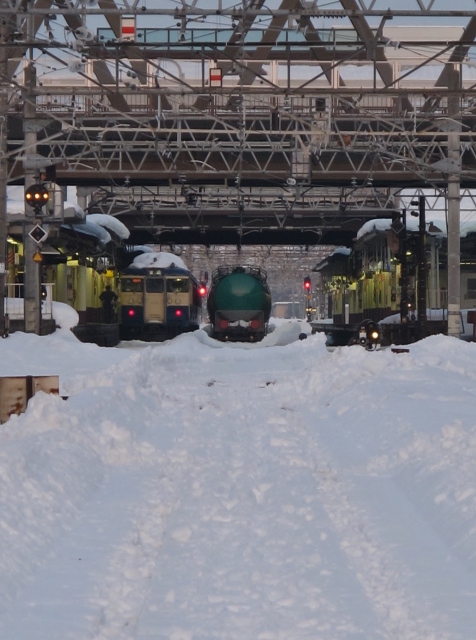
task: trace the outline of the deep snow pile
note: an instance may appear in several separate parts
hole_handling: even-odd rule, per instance
[[[0,343],[0,375],[59,374],[62,398],[38,393],[25,412],[0,426],[0,638],[16,640],[406,640],[469,640],[474,637],[476,578],[476,345],[436,335],[410,347],[410,353],[396,355],[389,350],[369,353],[357,346],[327,352],[322,334],[298,340],[307,323],[283,322],[259,345],[219,344],[201,330],[162,344],[128,343],[108,349],[78,342],[67,329],[45,337],[16,333]]]

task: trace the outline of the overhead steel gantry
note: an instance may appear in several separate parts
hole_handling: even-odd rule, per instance
[[[370,217],[389,216],[399,211],[401,189],[432,189],[437,197],[447,198],[448,183],[467,189],[476,188],[476,78],[472,67],[476,26],[474,3],[456,0],[449,11],[446,3],[434,0],[409,0],[406,9],[389,9],[384,1],[342,0],[322,7],[302,0],[245,1],[241,4],[185,2],[152,8],[140,1],[88,0],[1,0],[0,17],[5,24],[1,46],[9,59],[1,78],[7,129],[8,184],[20,184],[48,166],[55,168],[57,184],[80,186],[95,193],[83,201],[93,210],[117,214],[133,231],[134,238],[187,243],[272,243],[301,244],[350,242],[361,223]],[[402,26],[411,19],[415,26]]]
[[[403,8],[389,9],[387,0],[339,0],[321,7],[313,0],[244,0],[238,5],[200,0],[177,4],[164,0],[159,9],[137,0],[7,0],[0,0],[0,246],[5,235],[5,192],[7,183],[30,185],[46,168],[58,185],[78,185],[81,203],[93,211],[106,210],[121,218],[131,228],[133,241],[198,243],[275,244],[350,243],[357,229],[370,217],[398,215],[403,189],[431,189],[448,211],[449,333],[456,336],[459,330],[459,223],[461,190],[476,188],[476,79],[474,72],[476,17],[473,0],[455,0],[449,10],[447,0],[407,0]],[[32,278],[25,288],[25,314],[28,324],[34,296]],[[2,287],[5,255],[0,247],[0,291]]]

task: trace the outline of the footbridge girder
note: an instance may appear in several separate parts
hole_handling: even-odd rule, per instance
[[[296,0],[249,0],[239,7],[210,6],[199,1],[177,7],[167,2],[152,8],[126,1],[127,14],[114,0],[83,1],[47,0],[2,2],[4,56],[1,79],[7,184],[23,184],[46,170],[58,185],[92,189],[91,193],[129,189],[125,211],[114,204],[110,209],[133,225],[148,226],[134,216],[137,189],[142,189],[140,200],[156,229],[211,230],[233,228],[238,235],[253,221],[253,233],[309,233],[320,238],[326,229],[344,228],[373,216],[391,216],[400,208],[399,195],[404,188],[434,189],[444,198],[449,180],[468,190],[476,187],[476,88],[472,58],[475,52],[476,17],[463,0],[442,11],[430,0],[411,0],[405,8],[390,9],[384,1],[340,0],[328,9]],[[103,210],[94,195],[87,203],[90,211]],[[327,201],[327,189],[337,190]],[[232,194],[216,198],[216,191]],[[413,27],[402,23],[411,17]]]

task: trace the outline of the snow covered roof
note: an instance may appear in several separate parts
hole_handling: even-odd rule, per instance
[[[171,253],[165,252],[147,252],[136,257],[130,266],[142,269],[151,267],[166,268],[174,266],[177,268],[188,270],[188,268],[181,258]]]
[[[87,214],[87,222],[92,222],[102,227],[103,227],[117,236],[122,240],[126,240],[130,235],[130,231],[121,221],[114,217],[106,214]]]
[[[74,220],[80,221],[85,219],[85,212],[77,203],[68,201],[64,201],[63,206],[63,218],[65,221]]]
[[[150,246],[146,245],[127,245],[126,250],[129,253],[141,252],[144,253],[149,253],[153,252],[153,250]]]
[[[327,267],[330,267],[334,265],[341,265],[343,259],[351,255],[352,249],[345,247],[336,247],[332,252],[318,263],[312,270],[314,272],[318,272],[322,270]]]
[[[62,228],[68,229],[73,229],[76,233],[81,234],[87,235],[93,237],[97,240],[100,247],[103,248],[111,241],[111,236],[107,230],[103,227],[93,222],[86,221],[80,224],[62,225]]]
[[[358,240],[368,234],[389,231],[393,220],[387,219],[372,219],[364,223],[357,233],[356,238]],[[433,235],[447,237],[447,226],[445,220],[437,219],[427,214],[426,218],[427,228],[427,233],[429,224],[430,226],[429,232]],[[472,233],[476,233],[476,221],[462,218],[460,224],[460,233],[461,239]],[[406,223],[408,232],[417,232],[419,227],[419,221],[418,217],[407,216]]]
[[[330,256],[336,255],[337,254],[341,254],[345,256],[349,256],[350,255],[352,251],[350,248],[346,247],[337,247],[331,252]]]

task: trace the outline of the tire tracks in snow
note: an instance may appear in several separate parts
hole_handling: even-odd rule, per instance
[[[182,520],[179,490],[197,491],[199,486],[211,486],[213,477],[222,467],[214,468],[213,461],[220,450],[230,465],[222,477],[229,482],[217,483],[215,496],[227,512],[222,515],[213,506],[208,514],[196,505],[201,517],[233,527],[235,503],[243,501],[234,494],[238,481],[246,473],[255,501],[266,505],[273,492],[267,469],[274,459],[280,459],[279,465],[300,468],[312,477],[316,487],[318,500],[335,534],[336,540],[379,623],[374,635],[388,640],[461,640],[442,630],[441,615],[426,601],[422,601],[407,585],[412,566],[396,559],[393,548],[382,540],[368,512],[370,505],[356,498],[351,476],[340,471],[313,427],[314,416],[305,415],[294,398],[283,404],[283,384],[273,385],[247,390],[247,394],[239,399],[231,395],[226,408],[237,415],[236,430],[240,420],[252,420],[253,408],[266,394],[268,403],[273,394],[277,399],[272,404],[282,409],[271,412],[265,431],[257,425],[246,450],[240,436],[237,441],[228,441],[216,433],[208,442],[194,443],[195,450],[204,461],[211,452],[210,467],[204,466],[199,474],[180,473],[174,465],[174,455],[170,451],[166,465],[169,470],[160,476],[150,477],[144,499],[138,509],[129,533],[111,555],[105,577],[97,587],[92,602],[97,612],[92,622],[93,640],[136,640],[137,623],[142,620],[153,580],[157,580],[156,566],[160,559],[164,535],[173,512],[178,516],[178,525]],[[216,601],[210,596],[209,608],[247,608],[253,603],[238,598],[234,593],[223,594],[224,582],[216,584],[220,598]],[[209,404],[198,387],[197,394],[188,389],[195,412],[213,408],[213,415],[224,406],[222,398],[214,398]],[[254,591],[267,588],[278,592],[275,583],[256,573]],[[261,459],[250,450],[265,452],[262,440],[270,437],[273,456]],[[188,432],[187,438],[205,434],[196,423]],[[152,611],[145,622],[143,633],[159,617]],[[294,600],[287,593],[279,591],[279,601]],[[190,619],[191,629],[203,620],[203,616]],[[233,392],[233,385],[222,387],[224,397]],[[322,614],[326,602],[323,598],[318,604]],[[264,533],[268,529],[264,520],[259,527]],[[276,633],[268,631],[268,638],[278,637]],[[274,424],[276,431],[274,437],[269,427]],[[236,575],[238,579],[246,581],[246,575]],[[180,454],[176,454],[175,463],[180,462]]]
[[[212,410],[214,416],[225,407],[238,416],[234,425],[239,436],[234,443],[215,433],[216,440],[193,443],[197,457],[210,461],[210,466],[198,467],[195,473],[189,473],[189,465],[183,465],[185,472],[177,469],[186,453],[169,452],[160,476],[152,472],[144,486],[144,498],[131,519],[131,527],[108,559],[108,568],[90,600],[95,612],[90,622],[93,640],[136,640],[137,623],[142,619],[152,581],[157,579],[156,565],[160,560],[165,531],[173,513],[178,516],[176,524],[191,524],[178,502],[185,487],[192,493],[213,485],[213,480],[217,481],[214,498],[224,507],[216,511],[215,502],[197,504],[197,514],[230,529],[239,522],[233,511],[245,502],[242,495],[234,495],[240,479],[243,488],[249,485],[254,500],[265,507],[273,497],[273,488],[269,481],[269,466],[279,460],[279,465],[300,468],[311,480],[306,487],[316,486],[318,498],[350,567],[379,623],[375,636],[391,640],[460,640],[441,631],[439,614],[426,602],[417,601],[405,584],[411,568],[395,559],[392,548],[384,544],[365,510],[368,505],[355,499],[350,478],[338,470],[331,456],[313,434],[311,419],[296,409],[296,398],[283,406],[283,384],[247,390],[239,400],[233,395],[233,385],[223,390],[229,402],[214,397],[209,406],[199,388],[196,396],[194,412]],[[256,424],[247,448],[239,430],[240,420],[252,421],[254,407],[263,397],[277,396],[272,402],[275,407],[281,405],[281,411],[273,410],[264,429]],[[255,572],[254,594],[266,598],[267,591],[276,592],[276,602],[297,602],[296,596],[278,587],[278,578],[263,576]],[[209,610],[228,606],[231,611],[253,606],[252,596],[244,600],[231,591],[228,595],[220,591],[226,583],[224,578],[215,582],[221,601],[209,600]],[[255,522],[257,536],[270,535],[269,525],[265,519]],[[314,604],[322,617],[327,603],[323,596],[316,595]],[[186,438],[202,436],[208,431],[192,424]],[[268,458],[260,458],[259,452],[266,454],[265,441],[271,437],[273,454]],[[310,632],[316,639],[318,614],[309,620]],[[241,587],[249,579],[249,575],[235,574]],[[278,639],[278,632],[267,630],[263,638]],[[227,637],[241,637],[238,625]],[[192,627],[204,619],[203,615],[190,620]],[[281,604],[275,610],[271,601],[267,605],[275,613],[287,605]],[[222,464],[215,465],[219,451],[223,454]],[[313,514],[309,505],[309,518],[319,513],[316,504]],[[327,614],[327,622],[335,623],[335,617]],[[250,555],[256,551],[250,547],[243,550]],[[282,540],[277,533],[275,543],[280,546]],[[253,610],[258,621],[261,616],[260,610]],[[296,473],[296,484],[305,477]],[[242,524],[248,526],[247,517],[243,514]],[[273,423],[276,429],[275,438],[271,433]],[[206,603],[196,602],[206,611]],[[193,397],[193,389],[188,389],[189,397]],[[291,494],[287,497],[291,506],[293,498]],[[188,544],[184,537],[177,542]],[[268,542],[262,549],[270,550]],[[226,473],[224,465],[231,463]],[[149,620],[156,620],[151,612]],[[210,425],[209,436],[215,425]],[[217,422],[222,426],[223,416]]]
[[[188,469],[181,478],[181,503],[168,520],[166,537],[151,590],[152,599],[147,603],[139,624],[137,638],[160,640],[197,639],[242,640],[249,638],[260,640],[343,640],[351,637],[357,640],[377,640],[382,635],[373,632],[373,624],[364,629],[366,615],[355,609],[348,611],[343,577],[335,570],[332,561],[338,552],[332,541],[327,540],[325,518],[315,496],[315,482],[308,469],[298,465],[284,475],[280,441],[269,442],[283,419],[258,423],[254,419],[257,402],[269,400],[264,395],[268,387],[261,374],[246,389],[246,393],[237,394],[235,385],[220,385],[220,393],[204,397],[204,391],[193,394],[200,417],[189,429],[185,437],[194,457]],[[227,407],[227,417],[216,413],[220,407]],[[365,603],[359,592],[356,599],[361,605]],[[331,560],[325,556],[331,549]]]
[[[102,580],[97,583],[90,601],[91,606],[96,612],[90,618],[91,636],[94,640],[135,640],[135,629],[142,612],[150,587],[150,583],[162,545],[165,527],[168,519],[176,507],[178,502],[173,475],[173,467],[180,464],[187,455],[183,452],[169,452],[166,460],[160,467],[162,472],[152,471],[144,486],[143,496],[137,504],[130,518],[130,526],[127,534],[115,547],[108,561],[108,567]]]
[[[392,549],[384,546],[373,531],[372,525],[364,514],[365,505],[358,505],[352,502],[344,482],[337,472],[324,460],[320,449],[319,454],[320,461],[314,463],[313,473],[324,508],[340,540],[340,547],[348,557],[352,568],[378,618],[388,634],[388,640],[458,640],[441,630],[439,616],[436,612],[430,610],[428,603],[417,602],[403,585],[411,572],[410,568],[394,561]]]
[[[406,581],[412,572],[412,568],[395,559],[393,550],[380,539],[375,527],[367,513],[371,506],[355,501],[349,479],[337,470],[331,456],[319,440],[317,431],[310,420],[315,420],[315,416],[304,417],[301,407],[295,408],[295,399],[281,408],[293,413],[293,430],[298,430],[302,439],[302,450],[296,442],[296,455],[303,460],[315,480],[318,493],[324,509],[340,542],[340,548],[348,557],[349,565],[363,589],[371,607],[386,633],[386,640],[464,640],[441,630],[442,620],[439,612],[435,611],[428,602],[423,602],[407,589]],[[297,464],[288,446],[282,450],[289,458],[289,465]]]

